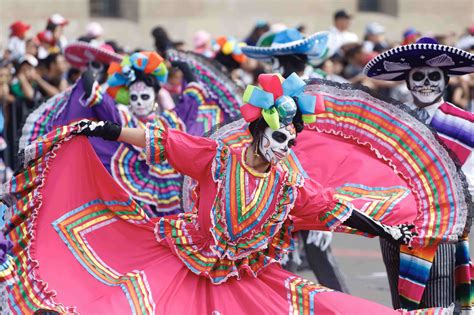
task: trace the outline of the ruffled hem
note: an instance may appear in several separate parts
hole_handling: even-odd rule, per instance
[[[41,191],[48,173],[50,164],[56,156],[56,152],[62,144],[72,139],[72,134],[76,127],[72,126],[65,126],[55,130],[44,136],[40,142],[34,142],[25,148],[25,152],[19,156],[26,168],[9,182],[5,183],[2,189],[2,198],[12,203],[11,210],[11,220],[5,232],[8,237],[24,245],[13,247],[13,254],[19,259],[15,261],[16,274],[20,281],[28,283],[27,287],[41,297],[41,302],[32,302],[34,306],[55,310],[64,313],[77,313],[75,307],[70,307],[55,301],[56,292],[48,288],[48,284],[41,277],[38,273],[39,262],[31,256],[31,248],[35,240],[38,211],[41,207],[43,198]],[[31,295],[26,292],[16,292],[27,297]]]
[[[419,236],[414,239],[413,246],[423,246],[431,242],[448,241],[455,241],[462,235],[465,225],[470,219],[470,205],[465,198],[463,177],[458,173],[456,166],[449,153],[443,150],[444,146],[433,132],[411,115],[405,106],[392,100],[385,101],[362,87],[356,87],[332,83],[324,80],[311,80],[306,91],[310,93],[324,93],[334,105],[328,107],[335,112],[320,116],[315,124],[307,125],[307,128],[349,139],[360,145],[368,148],[376,154],[376,158],[381,159],[406,181],[420,207],[417,211],[415,222]],[[439,165],[434,164],[422,174],[427,174],[433,178],[450,178],[445,182],[440,182],[436,187],[436,191],[417,177],[416,169],[418,161],[423,158],[433,162],[433,156]],[[378,135],[371,134],[371,130],[376,126],[382,126],[381,122],[376,120],[372,116],[387,123],[383,127],[394,133],[400,139],[395,143],[383,139],[384,131],[372,131]],[[454,218],[441,228],[430,223],[441,217]],[[440,207],[429,207],[431,200],[440,200]],[[450,208],[456,211],[454,216],[443,212]],[[402,141],[409,136],[411,141]],[[360,114],[363,119],[359,118],[356,114]],[[446,199],[453,205],[447,204]],[[344,102],[351,102],[343,106]],[[351,107],[355,113],[350,112]],[[449,182],[451,186],[445,183]]]

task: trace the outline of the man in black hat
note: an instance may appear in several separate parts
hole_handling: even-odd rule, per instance
[[[378,80],[391,81],[405,80],[414,100],[413,104],[408,104],[418,118],[434,130],[442,143],[449,148],[460,164],[469,185],[469,189],[472,195],[474,184],[474,114],[460,109],[442,98],[450,76],[462,75],[474,72],[474,55],[457,48],[438,44],[436,40],[424,37],[413,44],[396,47],[377,56],[366,65],[364,71],[368,76]],[[468,216],[466,227],[455,243],[453,239],[448,242],[416,248],[412,251],[407,251],[389,242],[381,241],[382,253],[387,270],[394,308],[403,308],[411,310],[430,307],[448,307],[458,300],[463,311],[472,313],[471,282],[469,271],[469,254],[467,238],[471,223]],[[449,223],[451,219],[446,217],[441,219]],[[416,285],[417,290],[410,289]],[[455,209],[450,210],[453,214]]]

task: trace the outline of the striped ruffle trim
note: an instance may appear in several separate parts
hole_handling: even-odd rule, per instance
[[[84,106],[90,108],[91,108],[101,103],[103,98],[103,92],[100,85],[96,80],[93,85],[92,90],[90,95],[85,101],[85,102]]]
[[[162,163],[166,160],[165,149],[165,144],[167,136],[166,130],[162,127],[158,127],[152,124],[147,124],[145,129],[146,133],[146,162],[150,165]]]

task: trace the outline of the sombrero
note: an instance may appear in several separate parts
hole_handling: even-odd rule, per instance
[[[328,54],[328,50],[329,32],[319,32],[305,38],[299,31],[293,28],[290,28],[276,33],[270,32],[263,34],[257,43],[257,46],[248,46],[242,47],[243,53],[252,58],[259,60],[267,61],[271,59],[272,56],[296,54],[303,54],[307,55],[309,59],[319,59]]]
[[[418,40],[416,43],[397,47],[384,52],[368,62],[364,69],[364,73],[369,77],[380,80],[393,81],[404,80],[406,75],[411,69],[421,67],[438,67],[445,71],[450,75],[462,75],[474,72],[474,55],[458,48],[439,44],[432,38],[425,37]]]
[[[90,44],[86,42],[77,42],[68,45],[65,49],[65,57],[68,62],[73,66],[77,68],[83,68],[87,66],[88,62],[93,61],[100,62],[107,65],[113,62],[121,62],[122,56],[114,52],[113,48],[109,45],[95,46]]]

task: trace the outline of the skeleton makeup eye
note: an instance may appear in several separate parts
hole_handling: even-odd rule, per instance
[[[137,101],[138,100],[138,96],[134,94],[132,94],[131,96],[130,94],[130,99],[133,101]]]
[[[423,81],[421,80],[425,79],[425,77],[424,73],[420,72],[421,71],[417,71],[413,73],[412,78],[415,81]]]
[[[287,140],[287,136],[283,133],[279,131],[274,131],[272,134],[272,138],[276,141],[280,143],[282,143],[286,141]]]
[[[288,142],[288,147],[291,148],[295,146],[296,145],[296,141],[293,139]]]
[[[438,72],[432,72],[428,74],[428,78],[433,81],[437,81],[441,79],[441,74]]]
[[[141,97],[142,100],[146,100],[150,99],[150,95],[146,94],[142,94]]]

